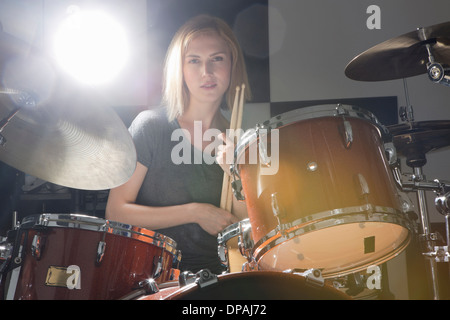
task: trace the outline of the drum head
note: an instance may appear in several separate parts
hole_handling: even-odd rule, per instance
[[[320,222],[307,227],[313,229],[317,227],[316,231],[303,233],[306,228],[300,228],[292,232],[289,239],[281,237],[274,239],[261,250],[257,255],[258,266],[263,270],[309,269],[314,268],[322,270],[323,277],[327,278],[365,270],[372,265],[377,265],[387,261],[401,252],[410,242],[410,230],[400,224],[373,221],[371,222],[359,222],[337,225],[332,225],[332,227],[322,228]],[[329,224],[339,223],[338,219],[330,219]],[[295,234],[303,234],[296,237]]]

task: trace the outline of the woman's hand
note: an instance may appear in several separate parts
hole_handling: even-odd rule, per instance
[[[200,225],[200,227],[213,236],[217,236],[219,232],[223,231],[226,227],[239,221],[237,217],[225,210],[217,207],[213,205],[204,203],[191,203],[189,208],[194,216],[194,221]]]

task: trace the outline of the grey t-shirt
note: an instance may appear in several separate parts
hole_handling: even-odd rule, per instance
[[[147,110],[140,113],[134,120],[129,129],[136,147],[138,162],[149,168],[135,203],[151,206],[167,206],[183,204],[192,202],[209,203],[219,207],[223,177],[223,171],[219,165],[215,163],[210,165],[205,163],[195,164],[194,155],[201,156],[201,151],[195,148],[189,143],[191,158],[187,163],[175,164],[171,157],[174,146],[179,152],[182,141],[189,141],[186,137],[182,138],[178,135],[176,141],[171,141],[172,132],[180,127],[177,120],[169,122],[164,107],[153,110]],[[176,241],[177,249],[181,250],[182,258],[180,270],[195,272],[205,268],[217,274],[223,272],[217,252],[218,245],[216,237],[209,234],[196,223],[192,223],[153,231],[160,233]]]

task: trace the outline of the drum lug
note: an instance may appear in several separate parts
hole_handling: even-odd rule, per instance
[[[241,182],[239,173],[238,173],[236,165],[232,164],[231,166],[230,164],[230,172],[233,178],[233,180],[231,183],[232,189],[235,196],[237,200],[242,201],[246,200],[245,199],[245,197],[242,192],[242,182]]]
[[[7,238],[5,238],[1,237],[0,246],[0,261],[4,261],[0,264],[0,273],[2,273],[6,270],[8,265],[11,260],[13,250],[13,246],[11,243],[7,242]]]
[[[325,283],[324,277],[323,279],[322,275],[322,271],[319,269],[309,269],[305,271],[301,272],[297,269],[288,269],[290,270],[285,270],[284,273],[298,274],[299,275],[305,277],[306,283],[312,285],[310,286],[319,287],[323,287]]]
[[[153,279],[156,279],[160,277],[162,273],[163,267],[163,255],[158,256],[160,257],[156,256],[154,258],[153,264],[154,270],[153,275]]]
[[[349,115],[349,111],[345,108],[344,108],[342,104],[338,103],[336,107],[337,115],[342,116]]]
[[[217,276],[209,271],[208,269],[203,269],[196,273],[197,280],[195,281],[200,288],[202,288],[215,284],[218,282]]]
[[[242,267],[242,272],[256,271],[259,270],[258,264],[256,262],[252,257],[251,261],[247,262],[244,263]]]
[[[41,258],[43,248],[44,244],[44,239],[40,236],[42,235],[35,235],[33,238],[31,246],[31,252],[32,256],[38,260]]]
[[[345,120],[345,118],[344,117],[343,124],[343,132],[341,129],[340,132],[344,140],[344,145],[346,149],[349,149],[351,146],[353,142],[353,132],[352,127],[349,121]]]
[[[267,137],[271,131],[271,128],[268,128],[263,125],[259,124],[256,129],[256,137],[258,141],[258,144],[260,164],[263,167],[267,167],[267,168],[271,166],[271,157],[268,156],[267,145],[267,141],[264,140],[268,138],[261,138],[263,137]],[[263,135],[260,134],[260,131],[263,131]]]
[[[393,166],[397,164],[398,162],[396,149],[393,143],[394,142],[386,142],[384,145],[385,152],[388,160],[389,165]]]
[[[306,271],[302,274],[302,275],[306,277],[307,283],[308,283],[313,286],[319,287],[323,287],[325,282],[323,276],[322,278],[322,274],[321,270],[317,269],[310,269]]]
[[[195,282],[196,276],[195,274],[189,271],[184,271],[179,275],[179,279],[178,279],[180,287],[184,287],[185,286]]]
[[[246,200],[245,199],[244,195],[242,193],[242,184],[240,180],[236,180],[231,183],[231,184],[233,191],[234,194],[237,200],[242,201]]]
[[[143,295],[151,295],[159,292],[159,288],[157,284],[154,280],[155,279],[147,279],[140,281],[137,285],[138,288],[132,292],[118,299],[119,300],[134,300],[138,298]]]
[[[346,115],[349,115],[349,112],[340,104],[338,104],[336,108],[337,114],[337,115],[342,116],[343,122],[343,131],[341,128],[339,131],[344,140],[344,145],[346,149],[350,148],[353,142],[353,132],[351,124],[345,118]]]
[[[179,269],[179,266],[181,262],[182,257],[182,253],[181,250],[177,250],[175,254],[174,255],[173,261],[172,263],[172,267],[176,269]]]
[[[238,238],[238,245],[241,255],[247,258],[247,260],[251,260],[252,256],[251,252],[254,245],[254,243],[251,237],[251,233],[247,230],[243,230],[241,234]]]
[[[203,288],[207,286],[212,285],[218,282],[217,276],[209,271],[208,269],[203,269],[201,270],[195,274],[189,271],[182,272],[179,277],[179,283],[180,287],[183,287],[190,284],[195,283],[201,288]]]
[[[106,248],[106,242],[104,241],[99,241],[97,248],[97,255],[96,262],[97,264],[101,264],[102,260],[103,260]]]
[[[226,268],[227,270],[229,269],[228,256],[228,250],[225,244],[219,243],[218,248],[218,255],[220,259],[222,266]]]
[[[159,292],[159,288],[157,284],[154,279],[146,279],[142,281],[141,280],[138,284],[138,287],[144,289],[146,294],[153,294]]]
[[[277,195],[279,194],[276,192],[271,195],[271,201],[272,211],[277,220],[278,224],[277,230],[281,233],[282,237],[286,235],[286,231],[289,227],[282,223],[282,219],[285,217],[285,213],[283,209],[280,206],[279,201]]]

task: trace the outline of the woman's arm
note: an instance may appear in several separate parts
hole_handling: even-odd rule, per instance
[[[175,226],[190,223],[197,223],[207,232],[214,235],[221,231],[229,225],[238,221],[236,217],[224,210],[209,204],[199,203],[191,203],[180,205],[161,207],[152,207],[136,204],[136,199],[141,186],[147,172],[147,168],[138,162],[135,172],[132,176],[125,184],[110,190],[109,196],[106,208],[106,218],[110,220],[116,221],[153,230]]]

